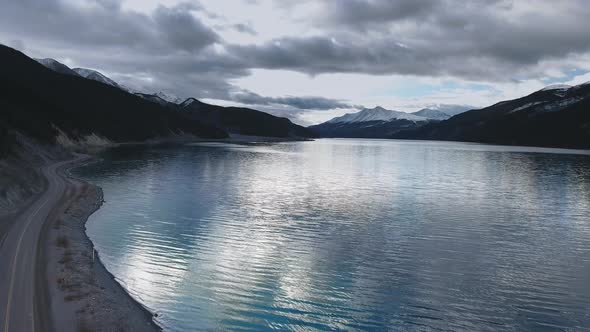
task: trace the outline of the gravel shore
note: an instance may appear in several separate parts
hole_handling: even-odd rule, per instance
[[[40,295],[45,296],[52,326],[55,331],[159,331],[160,329],[153,321],[151,313],[131,297],[106,269],[101,262],[85,232],[85,224],[89,216],[101,207],[103,200],[103,194],[101,188],[68,176],[66,192],[50,221],[45,224],[46,231],[42,233],[39,262],[45,262],[45,278],[38,281],[46,286],[39,285],[39,289],[44,289],[45,293]],[[63,169],[61,173],[65,178],[67,169]]]

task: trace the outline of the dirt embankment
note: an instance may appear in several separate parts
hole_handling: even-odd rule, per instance
[[[55,151],[50,151],[40,147],[24,139],[19,138],[19,148],[17,152],[4,156],[0,160],[0,240],[3,238],[10,227],[17,214],[40,194],[46,188],[47,184],[39,169],[50,160],[62,157],[62,153]]]

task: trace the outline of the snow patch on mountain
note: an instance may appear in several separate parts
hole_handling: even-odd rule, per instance
[[[180,106],[184,108],[189,106],[196,102],[198,102],[198,100],[194,98],[189,98],[180,103]]]
[[[545,87],[541,91],[561,90],[566,90],[571,88],[572,86],[564,84],[556,84]]]
[[[83,77],[92,80],[100,82],[104,84],[110,85],[114,87],[122,89],[128,91],[125,89],[116,82],[99,72],[94,70],[83,68],[74,68],[73,70],[78,74]]]
[[[420,116],[428,119],[435,120],[445,120],[451,117],[451,115],[435,109],[426,108],[413,113],[411,113],[417,116]]]
[[[427,105],[425,108],[439,111],[449,115],[451,117],[465,112],[471,110],[477,109],[478,108],[468,105],[464,105],[442,104],[434,104],[432,105]]]
[[[50,58],[46,58],[42,59],[38,58],[33,59],[47,68],[52,70],[58,73],[74,76],[79,76],[75,71],[71,69],[67,66],[54,59]]]
[[[329,120],[328,123],[356,123],[361,122],[380,121],[389,122],[387,121],[397,120],[426,121],[427,119],[423,117],[408,113],[396,111],[388,110],[381,107],[376,107],[372,109],[364,109],[358,112],[354,113],[348,113],[342,116]]]
[[[514,109],[507,113],[512,113],[527,109],[537,105],[545,103],[547,101],[537,101],[539,102],[534,102],[528,103]]]
[[[574,104],[585,99],[584,97],[579,96],[575,97],[568,98],[551,103],[544,105],[543,106],[536,109],[535,110],[535,111],[542,112],[555,112],[560,111],[564,109],[569,106]]]
[[[176,104],[180,104],[186,99],[184,99],[172,94],[163,92],[164,91],[160,91],[154,94],[154,95],[168,102]]]

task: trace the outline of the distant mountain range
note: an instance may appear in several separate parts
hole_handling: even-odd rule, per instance
[[[445,120],[450,118],[454,115],[464,112],[473,108],[468,106],[450,105],[441,105],[428,108],[412,113],[389,110],[380,107],[376,107],[372,109],[364,109],[355,113],[349,113],[339,117],[334,118],[321,124],[308,127],[323,137],[371,138],[388,138],[400,131],[417,128],[431,122]]]
[[[68,75],[75,76],[79,76],[79,74],[65,65],[53,59],[49,58],[46,58],[42,59],[34,59],[38,62],[44,66],[58,73]]]
[[[170,103],[178,104],[185,100],[178,97],[161,91],[156,93],[143,93],[120,84],[98,71],[85,68],[70,68],[66,65],[54,59],[48,58],[41,59],[37,57],[35,60],[46,67],[58,73],[74,76],[78,76],[112,86],[133,94],[135,94],[145,99],[163,104]]]
[[[277,117],[266,113],[251,109],[239,107],[222,107],[205,103],[193,98],[189,98],[176,107],[180,111],[190,118],[206,124],[225,129],[230,133],[255,136],[282,137],[297,137],[312,138],[317,137],[316,133],[309,129],[292,123],[289,119]]]
[[[583,148],[590,149],[590,83],[574,86],[556,85],[548,87],[524,97],[499,103],[485,108],[474,110],[467,106],[439,105],[410,113],[388,110],[378,107],[344,115],[307,128],[294,124],[289,120],[251,109],[238,107],[223,107],[204,103],[191,97],[185,100],[166,93],[145,93],[129,89],[97,71],[83,68],[71,68],[53,59],[31,59],[16,50],[0,45],[0,107],[0,153],[15,140],[14,133],[19,133],[45,143],[99,142],[104,141],[116,142],[139,141],[189,134],[200,137],[221,138],[234,134],[259,136],[312,138],[317,136],[330,137],[387,138],[450,140],[501,144]]]
[[[118,83],[97,71],[81,68],[70,69],[65,65],[53,59],[36,60],[51,69],[60,73],[72,75],[71,71],[82,77],[115,87],[167,108],[180,112],[183,117],[187,117],[194,121],[225,130],[232,134],[286,138],[290,137],[309,138],[316,137],[315,132],[301,126],[294,124],[289,120],[251,109],[238,107],[223,107],[204,103],[194,98],[182,99],[176,96],[161,91],[156,93],[144,93],[132,90]]]
[[[466,106],[441,105],[411,113],[392,111],[381,108],[367,109],[337,117],[321,124],[309,127],[323,137],[417,139],[465,141],[496,144],[578,148],[590,149],[590,82],[579,86],[552,85],[524,97],[499,103],[485,108],[469,110]]]
[[[449,140],[501,144],[577,148],[590,149],[590,82],[577,86],[557,85],[547,87],[522,98],[506,101],[478,110],[474,110],[457,115],[445,121],[430,123],[414,128],[408,128],[392,134],[389,138],[441,140]]]
[[[130,90],[120,85],[116,82],[104,75],[97,71],[89,69],[81,68],[74,68],[73,71],[77,73],[79,76],[105,84],[113,86],[129,92]],[[52,60],[56,63],[58,61]],[[51,67],[47,67],[51,69]]]
[[[0,154],[16,142],[16,133],[32,138],[41,143],[69,145],[74,144],[91,144],[109,142],[138,142],[190,134],[201,138],[225,138],[230,133],[288,138],[293,137],[313,137],[314,133],[283,118],[248,109],[238,108],[226,108],[212,105],[188,110],[179,103],[180,99],[163,93],[147,94],[132,91],[97,71],[81,68],[72,69],[53,59],[32,59],[14,49],[0,45],[0,103]],[[220,121],[211,121],[210,109],[214,109]]]
[[[55,62],[49,61],[59,72],[49,69],[14,49],[0,45],[0,130],[2,151],[6,151],[19,135],[33,139],[42,144],[74,145],[79,144],[104,144],[108,142],[136,142],[188,134],[205,138],[224,138],[228,135],[224,130],[192,120],[178,112],[173,112],[168,109],[111,86],[81,77],[74,71],[69,71]]]

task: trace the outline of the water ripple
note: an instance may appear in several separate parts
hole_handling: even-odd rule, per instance
[[[88,222],[88,232],[108,268],[128,290],[146,306],[159,313],[157,321],[169,331],[204,330],[258,331],[263,330],[411,330],[446,331],[587,330],[590,325],[590,184],[590,156],[561,150],[505,147],[455,143],[354,140],[321,140],[314,142],[251,145],[197,144],[180,148],[125,148],[106,151],[104,162],[81,169],[79,174],[104,188],[106,203]]]

